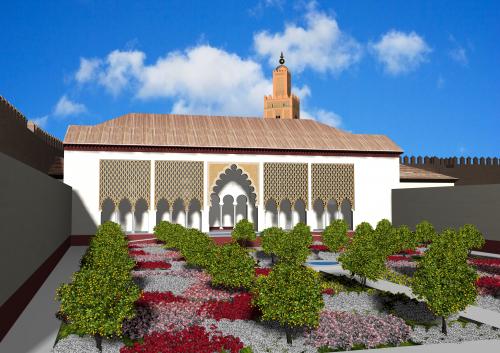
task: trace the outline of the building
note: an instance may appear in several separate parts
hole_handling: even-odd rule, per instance
[[[129,232],[151,232],[155,224],[164,219],[206,231],[232,228],[238,220],[246,218],[253,222],[259,231],[271,226],[279,226],[288,229],[298,222],[305,222],[313,229],[321,230],[335,218],[344,218],[351,229],[364,220],[374,224],[383,218],[391,219],[391,190],[398,187],[400,180],[399,157],[403,150],[387,137],[382,135],[352,134],[312,120],[300,119],[298,98],[291,94],[291,76],[281,57],[280,64],[273,72],[273,96],[264,99],[266,118],[131,113],[93,126],[69,126],[64,141],[64,181],[73,188],[73,234],[82,235],[93,234],[97,225],[106,220],[117,220]],[[284,101],[288,112],[278,113],[277,107],[266,105]]]

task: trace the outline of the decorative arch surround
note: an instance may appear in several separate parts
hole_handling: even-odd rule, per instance
[[[212,192],[216,186],[217,180],[219,180],[224,173],[234,165],[236,165],[237,169],[241,169],[242,173],[246,174],[251,183],[254,188],[254,192],[258,201],[259,197],[258,193],[259,187],[259,163],[208,163],[208,182],[209,192]],[[211,201],[208,197],[206,206],[210,206]]]
[[[178,199],[182,200],[185,206],[189,205],[194,198],[203,204],[203,193],[204,189],[203,182],[203,161],[155,161],[155,210],[158,204],[161,199],[165,199],[171,206]]]
[[[151,169],[151,162],[143,160],[100,160],[99,193],[99,209],[102,210],[104,201],[109,198],[117,208],[122,199],[127,199],[131,204],[133,210],[138,199],[144,199],[149,207],[150,203]]]
[[[331,199],[335,200],[338,208],[339,207],[345,199],[349,200],[353,210],[355,206],[354,199],[354,164],[316,164],[312,163],[311,167],[312,199],[315,200],[319,199],[323,202],[323,206],[326,207],[326,203]]]
[[[264,163],[264,205],[270,200],[274,200],[279,206],[283,200],[288,200],[293,206],[300,198],[306,205],[308,202],[308,167],[307,163]]]

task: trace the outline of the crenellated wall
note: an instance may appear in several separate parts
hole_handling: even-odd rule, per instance
[[[492,158],[479,157],[456,157],[446,158],[414,156],[405,156],[400,158],[400,163],[406,165],[423,169],[459,178],[455,185],[472,185],[495,184],[500,184],[500,159],[496,157]]]

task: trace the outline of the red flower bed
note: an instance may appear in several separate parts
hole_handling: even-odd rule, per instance
[[[163,261],[146,261],[142,262],[137,262],[136,265],[135,269],[137,270],[148,269],[169,269],[171,266],[171,264]]]
[[[469,262],[474,265],[485,266],[500,266],[500,259],[470,259]]]
[[[333,295],[335,294],[335,290],[334,292],[333,288],[326,288],[322,290],[322,294]]]
[[[175,296],[172,292],[142,292],[141,297],[137,300],[137,304],[141,305],[154,304],[162,303],[181,302],[187,302],[187,299],[179,296]]]
[[[389,261],[411,261],[411,259],[405,256],[399,255],[390,255],[392,256],[388,256],[387,259]]]
[[[317,244],[313,244],[315,245],[310,245],[309,248],[313,251],[329,251],[329,248],[325,245]]]
[[[496,289],[494,290],[500,289],[500,278],[496,277],[492,277],[487,276],[483,277],[480,277],[476,282],[476,286],[485,288],[490,289]]]
[[[203,327],[195,325],[187,328],[181,331],[173,332],[155,333],[145,336],[143,343],[136,343],[131,347],[122,347],[119,353],[209,353],[225,351],[233,353],[238,353],[244,346],[242,342],[237,338],[233,336],[224,336],[219,332],[214,332],[210,334]]]
[[[399,253],[410,255],[420,255],[420,252],[417,251],[413,249],[406,249],[404,250]]]
[[[222,319],[237,320],[251,320],[257,316],[257,310],[252,307],[251,303],[252,297],[250,293],[242,293],[234,297],[232,301],[210,301],[203,304],[200,309],[200,312],[206,312],[211,317],[218,321]]]
[[[129,253],[129,255],[135,256],[146,255],[150,255],[143,250],[130,250]]]
[[[255,272],[256,276],[262,276],[260,275],[267,276],[268,276],[271,271],[271,268],[255,268]]]

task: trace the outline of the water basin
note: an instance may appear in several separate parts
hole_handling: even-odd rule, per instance
[[[306,263],[314,266],[320,266],[337,265],[338,263],[339,262],[331,261],[310,261]]]

